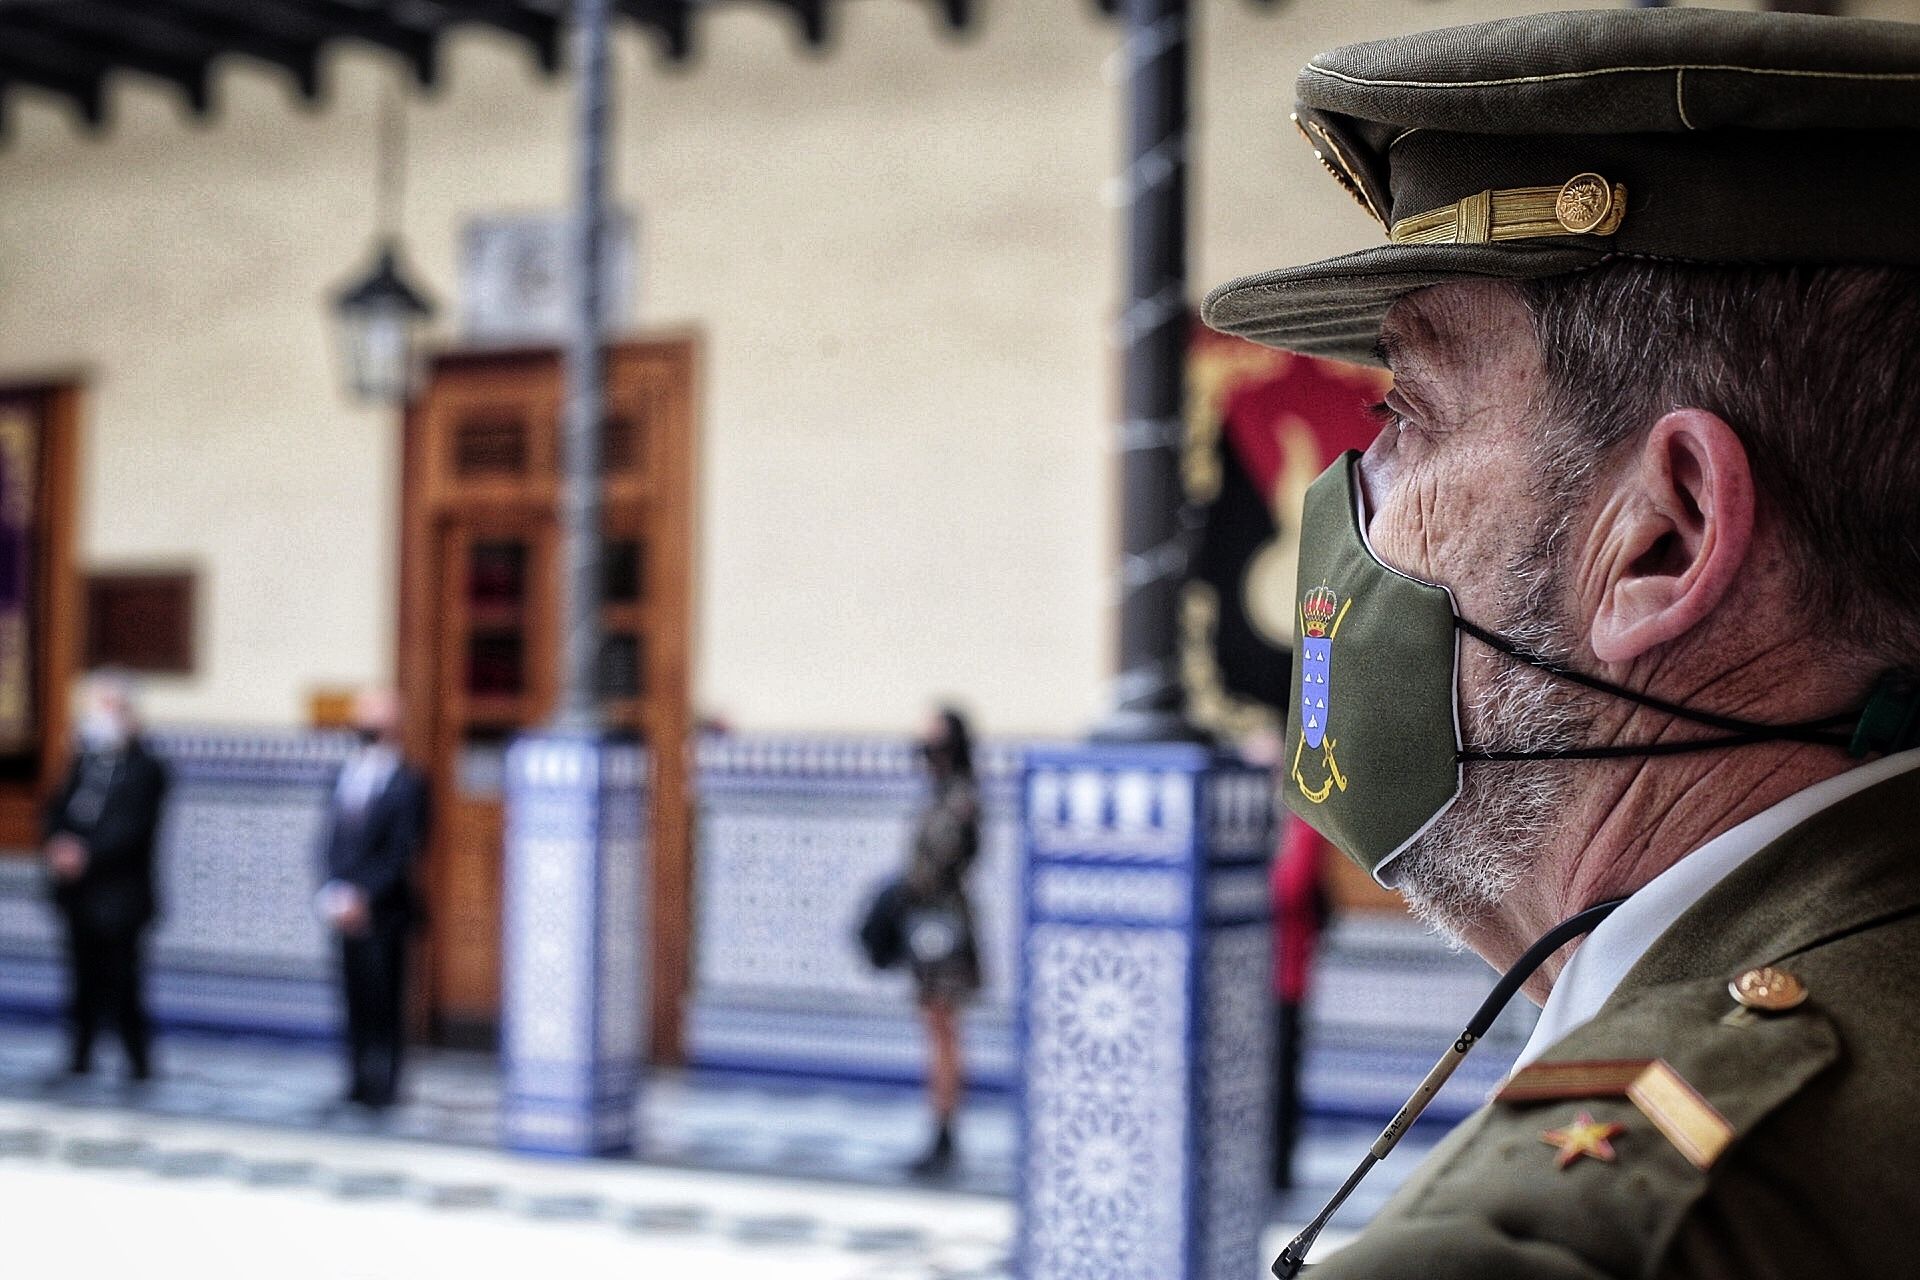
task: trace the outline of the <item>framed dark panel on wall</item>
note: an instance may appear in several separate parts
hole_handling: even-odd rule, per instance
[[[85,587],[85,666],[90,669],[109,666],[150,674],[185,675],[194,671],[195,574],[187,570],[128,570],[89,573]]]

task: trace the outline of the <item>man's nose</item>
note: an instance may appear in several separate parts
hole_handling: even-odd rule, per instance
[[[1378,434],[1360,459],[1357,482],[1361,493],[1365,518],[1369,523],[1380,507],[1383,497],[1391,489],[1393,464],[1389,438],[1392,434],[1392,428],[1387,428]]]

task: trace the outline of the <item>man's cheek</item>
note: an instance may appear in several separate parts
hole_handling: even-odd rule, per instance
[[[1414,470],[1403,461],[1392,459],[1390,450],[1382,451],[1377,443],[1361,458],[1358,475],[1364,508],[1366,537],[1375,555],[1393,567],[1406,568],[1408,551],[1418,545],[1419,506],[1414,485]]]
[[[1390,567],[1418,577],[1427,577],[1430,569],[1424,560],[1427,541],[1422,508],[1415,494],[1403,490],[1394,494],[1370,520],[1368,532],[1371,545],[1376,556]]]

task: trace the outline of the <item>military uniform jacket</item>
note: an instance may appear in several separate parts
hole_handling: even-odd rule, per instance
[[[1751,1280],[1920,1276],[1920,773],[1909,772],[1871,787],[1818,814],[1748,859],[1663,934],[1595,1017],[1515,1076],[1437,1149],[1357,1240],[1306,1273],[1318,1280],[1594,1280],[1639,1277]],[[1729,987],[1744,974],[1745,1004]],[[1756,987],[1752,970],[1773,969]]]

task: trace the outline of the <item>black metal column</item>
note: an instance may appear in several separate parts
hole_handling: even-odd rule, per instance
[[[1104,739],[1147,740],[1191,738],[1178,660],[1178,608],[1195,535],[1182,479],[1184,376],[1187,340],[1187,154],[1190,20],[1188,0],[1126,0],[1124,59],[1128,163],[1122,186],[1127,228],[1127,288],[1117,336],[1124,383],[1124,418],[1118,436],[1122,475],[1122,556],[1118,577],[1119,651],[1113,710],[1096,734]]]
[[[573,279],[561,428],[560,555],[561,692],[552,726],[519,735],[508,752],[502,894],[501,1136],[512,1149],[572,1156],[627,1154],[633,1149],[646,1026],[646,756],[638,744],[608,739],[600,684],[604,329],[601,299],[607,129],[609,0],[575,0],[572,9],[578,53],[577,178],[571,261]]]
[[[598,730],[603,722],[599,675],[601,632],[602,493],[601,470],[604,400],[603,268],[608,100],[609,0],[575,0],[572,6],[578,65],[577,171],[572,252],[573,315],[567,350],[562,428],[560,624],[562,639],[558,726],[574,730]]]

